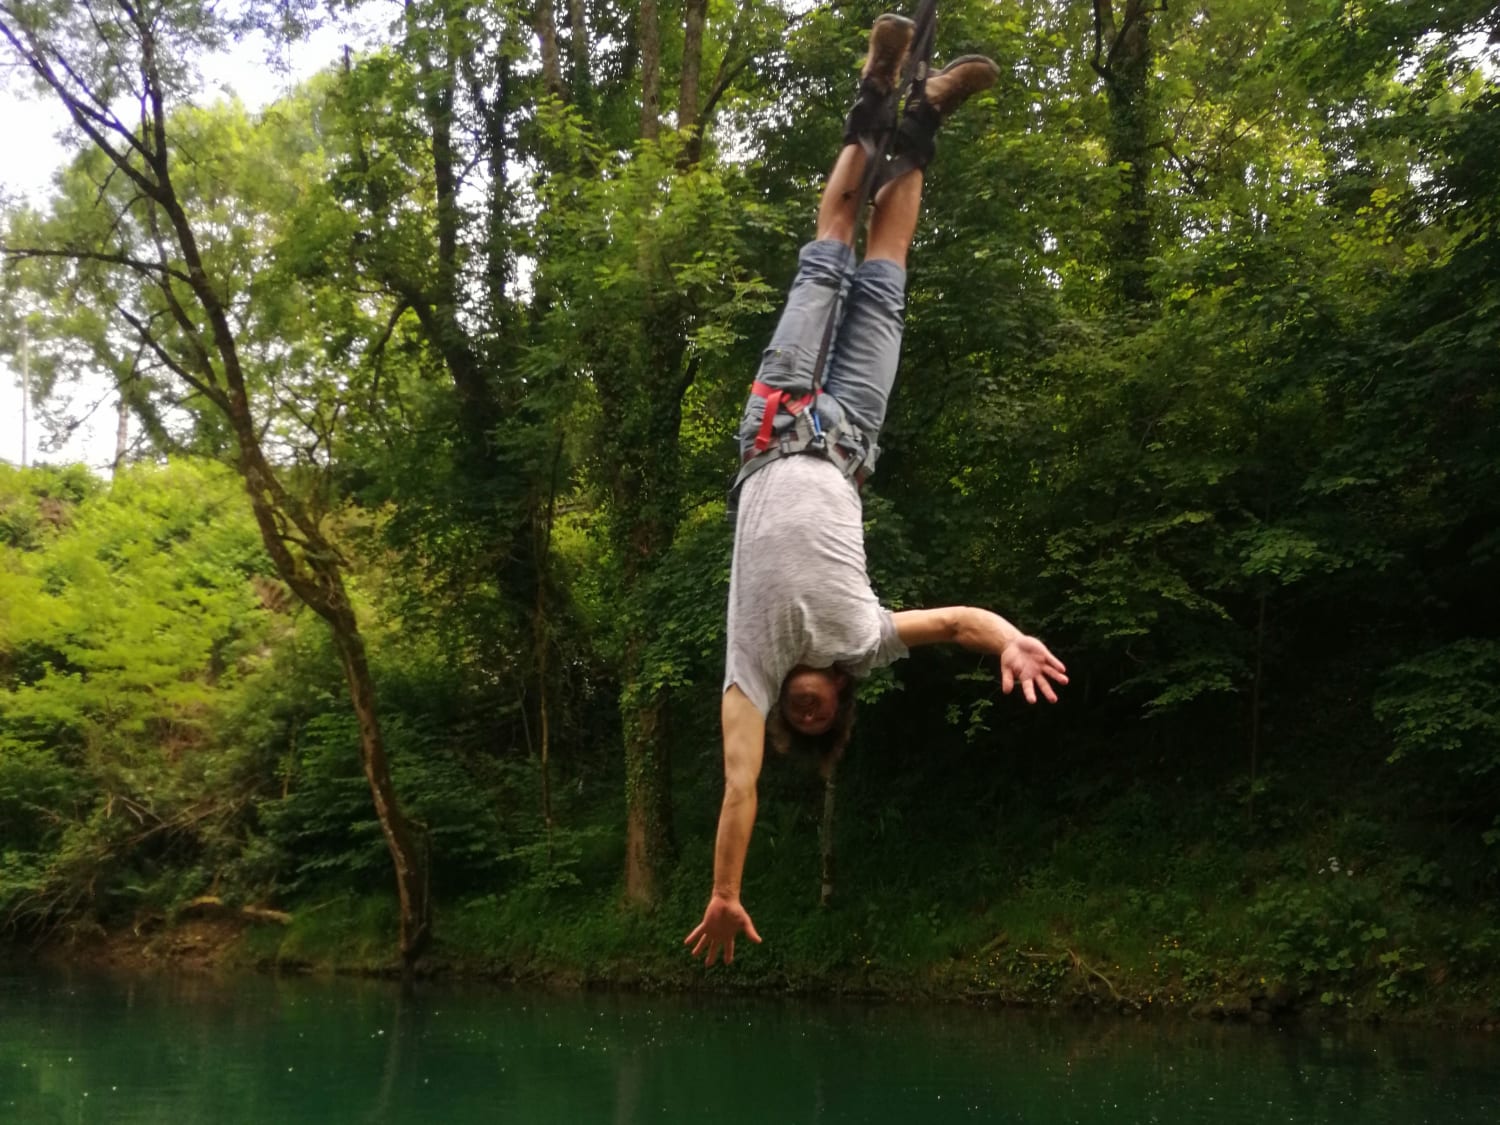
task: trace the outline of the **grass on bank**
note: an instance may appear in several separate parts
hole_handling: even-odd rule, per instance
[[[1021,816],[981,841],[940,837],[925,819],[882,834],[857,816],[840,821],[838,893],[828,909],[818,909],[817,811],[811,801],[774,808],[753,856],[744,896],[766,944],[740,943],[736,966],[703,971],[684,951],[681,939],[700,917],[711,868],[711,834],[690,836],[658,910],[646,914],[622,906],[617,849],[600,848],[563,880],[524,876],[494,891],[438,904],[430,968],[453,973],[646,987],[863,992],[1042,1004],[1071,1003],[1177,1008],[1265,996],[1331,1015],[1492,1021],[1500,1017],[1500,921],[1494,908],[1476,909],[1451,874],[1484,856],[1423,857],[1354,806],[1329,819],[1251,829],[1237,823],[1206,832],[1204,810],[1166,806],[1137,787],[1098,803],[1092,817],[1053,831],[1042,858],[1034,860],[1038,828]],[[381,971],[394,966],[395,904],[380,895],[308,903],[286,928],[259,929],[247,938],[246,953],[257,960],[332,970]],[[936,853],[957,847],[961,861],[943,862]]]

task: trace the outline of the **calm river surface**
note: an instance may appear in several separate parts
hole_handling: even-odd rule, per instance
[[[377,982],[28,974],[0,975],[0,1123],[199,1123],[502,1122],[509,1123],[871,1123],[1316,1123],[1490,1125],[1500,1124],[1500,1037],[1409,1031],[1279,1029],[839,1003],[516,992],[480,987],[425,987],[403,1000],[395,986]]]

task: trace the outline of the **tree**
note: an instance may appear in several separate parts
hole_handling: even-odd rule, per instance
[[[286,482],[289,466],[276,464],[265,448],[265,418],[257,416],[257,375],[291,357],[272,338],[247,351],[257,310],[246,298],[249,287],[238,224],[215,222],[212,169],[183,147],[171,106],[181,97],[190,52],[218,41],[227,31],[201,4],[187,3],[140,7],[121,1],[102,22],[70,5],[7,3],[0,7],[0,30],[15,58],[64,106],[98,162],[98,207],[67,215],[45,243],[25,245],[8,238],[3,250],[12,259],[48,259],[65,263],[70,290],[108,312],[108,326],[125,333],[190,395],[208,407],[201,416],[222,428],[220,450],[243,480],[264,545],[283,581],[330,626],[358,723],[361,762],[392,860],[400,906],[400,954],[409,969],[431,938],[426,865],[417,831],[403,814],[391,782],[373,681],[359,624],[346,590],[341,553],[327,535],[316,507]],[[126,124],[112,107],[128,94],[140,108],[140,125]],[[204,193],[193,196],[181,184],[197,175]],[[101,352],[112,346],[107,334],[97,338]]]
[[[626,781],[626,897],[635,904],[653,905],[674,849],[665,678],[651,663],[652,577],[672,549],[684,511],[681,439],[683,410],[705,360],[737,340],[739,317],[763,310],[764,289],[742,264],[746,252],[738,230],[757,210],[736,198],[737,176],[704,158],[704,138],[712,129],[715,109],[758,51],[769,50],[778,15],[770,6],[743,5],[712,53],[718,56],[712,88],[699,104],[699,77],[709,52],[706,9],[690,3],[685,13],[677,134],[660,134],[662,34],[656,4],[644,4],[637,13],[635,55],[639,62],[639,128],[629,160],[611,161],[605,153],[610,121],[584,122],[571,109],[543,118],[544,208],[537,237],[544,261],[537,275],[538,292],[546,295],[537,363],[587,380],[599,404],[596,423],[588,437],[590,475],[600,487],[624,633],[618,643]]]
[[[1153,14],[1166,8],[1151,5],[1148,0],[1124,0],[1117,12],[1114,0],[1094,0],[1093,50],[1089,63],[1105,84],[1110,120],[1106,140],[1109,163],[1119,169],[1125,184],[1119,203],[1111,253],[1123,297],[1136,304],[1148,300],[1147,263],[1151,250],[1152,219],[1148,206],[1148,188],[1152,166],[1152,118],[1148,85],[1152,66],[1151,24]]]
[[[559,294],[539,347],[551,365],[588,374],[599,405],[589,469],[600,489],[612,559],[627,785],[627,897],[640,904],[654,903],[672,843],[666,692],[673,678],[651,660],[653,636],[667,624],[655,614],[657,575],[673,545],[685,508],[681,439],[684,404],[702,366],[738,340],[740,318],[764,311],[770,293],[743,268],[739,232],[745,216],[732,174],[720,169],[676,170],[681,139],[665,138],[612,165],[597,153],[604,177],[582,168],[574,177],[553,171],[542,230],[548,263],[538,282]]]

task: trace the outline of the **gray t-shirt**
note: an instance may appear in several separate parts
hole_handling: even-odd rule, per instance
[[[785,457],[752,475],[743,485],[738,512],[728,607],[725,690],[736,684],[765,716],[775,704],[787,673],[798,664],[823,669],[835,665],[857,677],[909,654],[898,636],[890,611],[879,605],[866,574],[861,503],[857,489],[827,459],[807,454]]]

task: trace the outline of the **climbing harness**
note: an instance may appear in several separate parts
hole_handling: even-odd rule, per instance
[[[832,301],[813,368],[811,389],[801,396],[756,380],[750,393],[765,400],[762,421],[751,449],[746,451],[729,492],[728,517],[734,519],[741,487],[751,475],[782,457],[805,453],[823,456],[839,467],[844,476],[861,486],[873,467],[875,451],[856,426],[844,419],[830,429],[824,427],[815,403],[823,393],[824,369],[842,311],[843,293]],[[879,188],[918,164],[909,157],[891,152],[898,131],[896,110],[905,96],[907,109],[925,103],[925,90],[935,38],[937,0],[922,0],[913,22],[913,36],[899,81],[894,84],[877,118],[886,123],[873,135],[862,133],[858,139],[866,154],[866,166],[857,190],[857,215],[863,216]],[[792,418],[792,425],[776,433],[777,420],[784,415]],[[858,223],[849,245],[855,245]]]
[[[825,427],[816,406],[816,399],[824,393],[821,387],[800,397],[757,381],[752,385],[752,394],[765,399],[765,409],[752,449],[745,456],[730,492],[730,516],[733,517],[739,490],[747,478],[779,458],[806,452],[824,456],[838,467],[845,477],[854,479],[856,485],[862,485],[868,473],[870,459],[865,452],[866,445],[859,429],[845,420],[837,423],[831,428]],[[782,411],[794,418],[793,424],[778,435],[774,432],[775,422]]]

